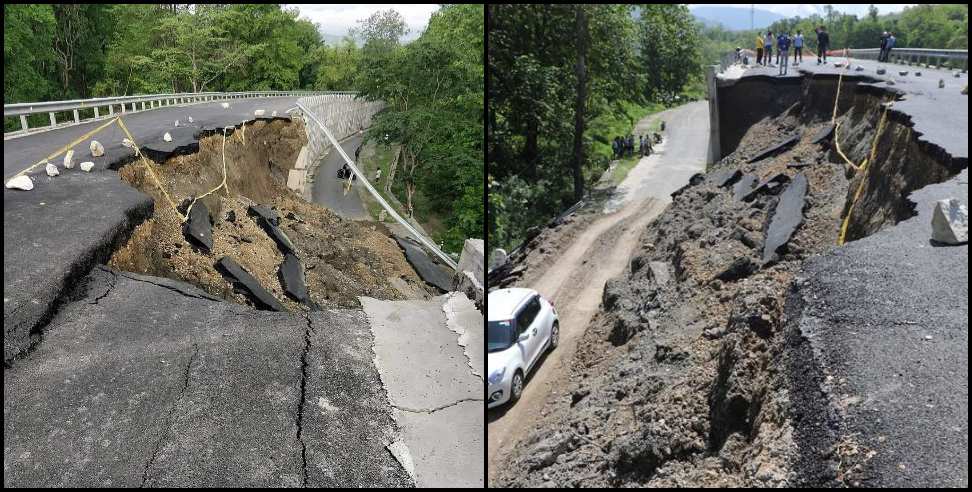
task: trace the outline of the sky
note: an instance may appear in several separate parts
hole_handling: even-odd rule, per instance
[[[320,25],[324,33],[340,36],[345,36],[350,28],[356,27],[357,21],[365,19],[375,12],[383,10],[394,9],[403,15],[409,31],[404,37],[406,41],[415,39],[420,35],[427,25],[432,13],[439,9],[439,4],[367,4],[351,5],[329,4],[320,5],[290,4],[284,6],[298,8],[301,18],[305,18]]]
[[[749,8],[753,5],[758,9],[767,10],[788,17],[798,16],[805,17],[815,13],[824,15],[824,7],[826,4],[765,4],[689,4],[689,7],[702,6],[715,6],[728,7]],[[871,4],[832,4],[837,12],[838,11],[849,14],[854,14],[861,18],[867,14],[868,9]],[[884,14],[902,11],[905,7],[917,4],[874,4],[880,14]]]

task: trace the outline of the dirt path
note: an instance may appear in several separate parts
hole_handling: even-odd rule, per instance
[[[605,282],[623,272],[643,230],[670,202],[669,194],[683,185],[692,173],[704,171],[708,116],[699,119],[699,113],[708,108],[702,103],[693,103],[665,112],[667,125],[665,150],[643,159],[618,188],[625,190],[623,198],[618,199],[616,211],[594,221],[530,286],[552,301],[559,313],[561,340],[559,348],[547,354],[527,381],[521,399],[515,404],[488,413],[488,469],[491,478],[511,449],[535,422],[546,401],[564,386],[565,365],[572,361],[578,343],[600,303]]]

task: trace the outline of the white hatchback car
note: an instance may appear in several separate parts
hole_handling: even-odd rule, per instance
[[[547,349],[554,349],[559,341],[559,324],[556,311],[553,305],[534,290],[522,288],[507,288],[488,293],[488,366],[488,409],[519,399],[523,390],[524,380]]]

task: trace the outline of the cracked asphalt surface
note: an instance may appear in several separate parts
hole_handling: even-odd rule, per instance
[[[305,315],[259,311],[231,303],[215,301],[196,288],[180,282],[113,271],[99,265],[88,275],[85,295],[61,310],[30,357],[4,370],[4,485],[16,486],[410,486],[412,481],[385,447],[396,431],[372,358],[370,332],[363,312],[330,309]]]

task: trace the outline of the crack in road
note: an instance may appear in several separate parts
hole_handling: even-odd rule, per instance
[[[110,281],[106,279],[106,283],[109,285],[105,292],[94,300],[94,302],[88,302],[88,304],[93,305],[98,305],[100,300],[106,297],[114,289],[117,278],[116,272],[106,268],[102,268],[101,271],[111,274],[111,279]]]
[[[301,445],[302,469],[302,487],[306,488],[307,484],[307,474],[306,445],[302,438],[302,428],[304,408],[306,397],[307,361],[307,356],[310,346],[310,336],[312,329],[312,322],[309,316],[305,316],[307,323],[307,328],[305,331],[305,346],[301,358],[301,369],[302,373],[301,378],[300,393],[300,399],[298,403],[298,409],[296,417],[297,433],[297,438]]]
[[[143,472],[142,482],[139,488],[144,488],[148,478],[148,473],[149,469],[156,459],[161,448],[162,442],[170,429],[172,415],[187,390],[189,385],[190,371],[194,360],[198,354],[198,344],[194,343],[193,346],[194,351],[187,364],[184,375],[184,386],[182,390],[171,406],[164,420],[164,430],[159,437],[152,455],[145,465]]]
[[[126,272],[120,271],[116,274],[135,281],[147,283],[176,292],[186,297],[201,299],[213,302],[224,302],[220,299],[207,297],[194,295],[188,292],[181,290],[176,287],[158,283],[145,279],[136,278],[126,274]]]
[[[393,404],[391,404],[392,407],[399,410],[414,413],[424,413],[429,414],[469,401],[478,401],[480,402],[485,401],[481,398],[464,398],[451,403],[429,409],[420,409],[410,408]]]

